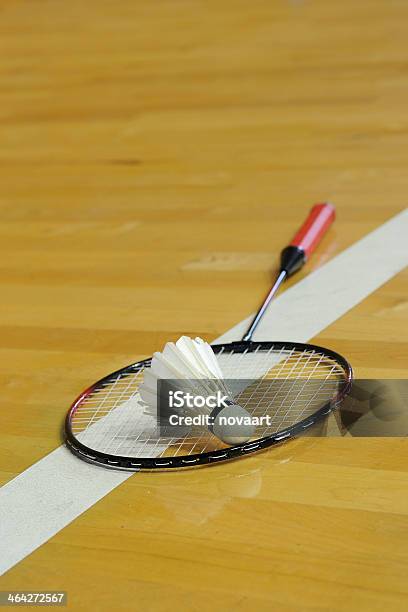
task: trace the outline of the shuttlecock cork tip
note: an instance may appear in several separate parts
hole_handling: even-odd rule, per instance
[[[251,420],[249,413],[239,405],[231,403],[218,412],[214,418],[214,422],[211,428],[213,434],[227,444],[231,445],[242,444],[248,441],[255,434],[255,427]]]

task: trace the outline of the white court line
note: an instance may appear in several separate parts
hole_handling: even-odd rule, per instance
[[[276,298],[266,315],[257,333],[259,339],[307,341],[348,311],[408,265],[408,250],[405,242],[408,232],[408,210],[405,210],[362,239]],[[130,477],[131,473],[114,472],[84,463],[73,456],[63,447],[59,447],[5,485],[0,490],[0,539],[1,545],[0,574],[5,572],[48,540],[90,507]],[[250,317],[220,337],[218,341],[227,342],[241,338],[250,321]]]

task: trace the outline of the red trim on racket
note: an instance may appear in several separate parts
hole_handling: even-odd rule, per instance
[[[297,247],[303,251],[307,257],[311,254],[318,244],[327,230],[335,219],[335,210],[334,206],[328,203],[321,203],[313,206],[308,217],[291,241],[290,246],[294,246]]]

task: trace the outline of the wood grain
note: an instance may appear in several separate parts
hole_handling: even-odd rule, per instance
[[[344,1],[210,1],[160,0],[151,4],[124,0],[56,3],[12,1],[0,5],[0,208],[1,356],[0,479],[5,483],[58,445],[60,424],[70,400],[93,379],[160,348],[164,342],[186,332],[213,339],[255,309],[268,286],[281,249],[315,201],[331,200],[337,205],[338,221],[300,276],[323,263],[405,207],[408,182],[406,168],[408,87],[407,82],[406,3],[398,0]],[[2,589],[67,589],[71,610],[203,610],[210,609],[258,610],[399,611],[407,608],[408,448],[405,439],[311,438],[229,465],[192,473],[136,475],[0,579]],[[315,341],[348,355],[359,376],[407,377],[407,272],[403,272],[319,335]]]

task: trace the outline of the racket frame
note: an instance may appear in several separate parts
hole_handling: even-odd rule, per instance
[[[268,436],[256,439],[245,443],[211,451],[189,455],[133,458],[128,456],[113,455],[92,449],[81,443],[74,435],[72,431],[72,419],[77,409],[88,396],[111,381],[136,373],[150,366],[151,358],[139,361],[118,370],[104,377],[89,387],[78,396],[71,406],[66,416],[63,435],[65,443],[70,451],[84,461],[112,469],[128,471],[181,469],[227,461],[260,451],[297,436],[309,429],[333,411],[350,391],[353,379],[353,373],[351,365],[343,356],[332,350],[312,344],[278,341],[241,341],[212,345],[215,354],[228,350],[235,353],[252,352],[259,350],[266,351],[273,349],[280,350],[286,349],[303,352],[310,351],[315,351],[336,361],[342,368],[345,374],[344,381],[337,394],[314,413],[292,425]]]

